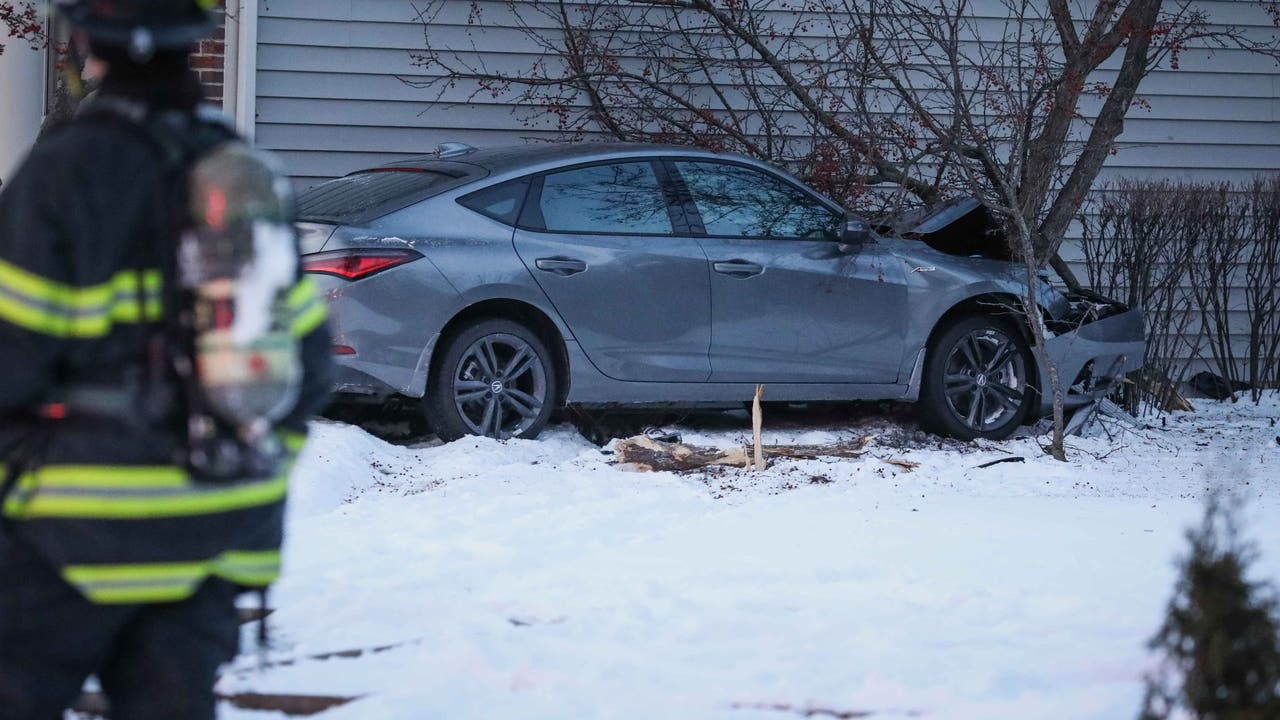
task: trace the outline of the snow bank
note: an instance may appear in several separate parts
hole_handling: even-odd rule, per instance
[[[568,428],[555,428],[538,441],[465,440],[431,449],[394,447],[344,424],[319,423],[294,476],[285,577],[273,595],[273,662],[294,661],[258,672],[249,656],[224,677],[220,690],[361,696],[322,718],[685,718],[780,719],[815,710],[872,712],[874,718],[1131,718],[1137,714],[1149,639],[1171,592],[1183,530],[1197,518],[1205,488],[1224,482],[1250,496],[1248,527],[1263,549],[1261,575],[1280,577],[1280,429],[1280,399],[1260,407],[1216,405],[1173,417],[1164,428],[1107,438],[1072,439],[1071,463],[1054,463],[1029,438],[956,449],[880,447],[864,459],[779,462],[763,474],[731,469],[693,476],[625,472]],[[821,443],[868,433],[867,427],[800,428],[769,433],[765,442]],[[685,441],[726,445],[742,441],[747,431],[685,427]],[[885,461],[900,457],[920,464],[912,473]],[[224,718],[270,717],[224,708]],[[308,658],[360,648],[359,657]],[[1026,462],[976,467],[1009,455]]]

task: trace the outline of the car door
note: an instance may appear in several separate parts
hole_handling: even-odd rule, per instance
[[[679,382],[707,380],[710,374],[708,352],[711,331],[710,288],[706,257],[698,240],[689,235],[682,209],[678,207],[660,162],[642,158],[590,164],[536,176],[514,236],[516,251],[571,330],[587,357],[603,374],[617,380]]]
[[[897,381],[904,350],[906,291],[902,266],[873,241],[852,249],[841,245],[838,235],[845,216],[783,176],[743,164],[703,159],[673,159],[667,166],[683,187],[691,226],[699,235],[711,268],[712,326],[711,356],[712,382],[863,383],[891,383]]]

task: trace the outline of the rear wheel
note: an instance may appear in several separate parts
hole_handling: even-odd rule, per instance
[[[971,316],[956,321],[943,331],[930,346],[923,375],[920,402],[922,422],[926,429],[966,440],[978,438],[1004,439],[1024,422],[1032,410],[1036,395],[1030,383],[1035,367],[1030,348],[1023,334],[1011,323],[987,316]]]
[[[551,355],[543,341],[529,328],[510,320],[488,319],[467,327],[449,337],[429,382],[424,403],[430,422],[442,440],[451,441],[466,435],[480,435],[499,439],[536,437],[549,421],[557,397],[556,374]]]

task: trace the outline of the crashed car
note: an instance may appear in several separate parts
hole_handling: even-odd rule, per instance
[[[318,185],[298,198],[304,268],[328,295],[340,392],[377,401],[397,395],[415,400],[439,436],[535,437],[560,406],[739,406],[763,383],[773,401],[917,400],[924,427],[960,438],[1001,438],[1049,410],[1046,365],[1036,358],[1022,305],[1027,272],[1010,257],[975,200],[951,202],[895,229],[871,226],[784,172],[747,157],[657,145],[580,143],[482,149],[449,143],[433,154],[370,168]],[[1036,278],[1048,348],[1069,408],[1091,403],[1143,360],[1142,313],[1090,293],[1065,293]]]

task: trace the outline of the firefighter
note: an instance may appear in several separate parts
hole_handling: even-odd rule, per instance
[[[0,519],[0,720],[55,720],[76,700],[88,675],[97,675],[115,720],[214,717],[216,668],[236,655],[239,633],[235,600],[240,591],[268,586],[278,575],[287,471],[303,441],[307,419],[327,402],[331,371],[323,299],[295,268],[276,300],[288,338],[281,367],[295,369],[286,405],[248,445],[256,465],[194,443],[221,423],[192,409],[212,393],[193,385],[218,358],[198,360],[193,374],[190,354],[210,345],[192,341],[191,301],[177,248],[194,233],[193,208],[203,207],[204,234],[228,213],[227,198],[288,185],[254,178],[218,185],[221,170],[247,167],[262,175],[248,148],[198,106],[202,93],[187,60],[192,45],[212,30],[211,0],[61,0],[59,7],[106,70],[99,89],[73,120],[45,135],[0,194],[0,454],[5,466]],[[202,207],[189,186],[192,161],[213,147],[231,147],[202,181],[214,185]],[[297,242],[274,196],[258,202],[276,216],[251,226],[285,228],[288,264],[297,265]],[[221,387],[223,406],[262,395],[260,386]],[[254,470],[227,478],[227,468]],[[259,353],[252,367],[271,366]]]

